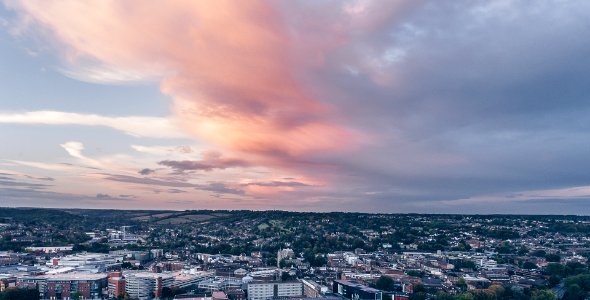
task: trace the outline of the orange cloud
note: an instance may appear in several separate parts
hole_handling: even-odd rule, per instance
[[[173,98],[175,111],[181,118],[183,126],[198,137],[233,151],[247,153],[265,162],[288,159],[315,152],[340,150],[351,144],[357,136],[333,121],[333,109],[313,96],[295,78],[296,57],[301,60],[301,55],[292,55],[290,36],[277,11],[266,1],[233,1],[225,0],[207,1],[183,0],[164,3],[155,1],[104,1],[47,0],[43,2],[24,0],[8,3],[42,28],[50,31],[62,46],[66,46],[66,58],[71,65],[94,63],[135,73],[156,74],[161,78],[161,90]]]

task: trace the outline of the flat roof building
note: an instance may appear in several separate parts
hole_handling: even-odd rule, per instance
[[[378,289],[373,288],[357,283],[344,280],[335,280],[333,283],[333,293],[341,296],[347,299],[360,300],[382,300],[382,291]]]
[[[248,300],[265,300],[274,298],[279,297],[294,297],[303,295],[303,285],[300,281],[277,282],[258,282],[255,281],[248,283],[247,287],[248,295]]]
[[[140,272],[130,272],[123,274],[126,280],[125,289],[129,297],[141,300],[148,299],[158,298],[161,296],[162,288],[173,286],[174,278],[171,274]]]

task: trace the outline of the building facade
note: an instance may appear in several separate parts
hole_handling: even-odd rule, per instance
[[[108,279],[108,294],[109,298],[114,298],[125,295],[126,290],[126,280],[123,276],[121,272],[114,272],[109,274]]]
[[[321,287],[320,285],[315,282],[308,280],[303,279],[301,281],[303,285],[303,293],[306,297],[313,298],[317,298],[322,296]]]
[[[371,288],[367,286],[353,282],[348,281],[344,280],[335,280],[333,283],[333,293],[341,296],[344,298],[354,300],[382,300],[382,291],[377,289]]]
[[[53,300],[54,299],[71,299],[75,295],[80,299],[98,299],[103,298],[103,292],[107,286],[107,278],[106,274],[79,274],[75,273],[73,274],[64,274],[48,276],[46,285],[45,298]]]
[[[172,286],[174,279],[173,275],[157,273],[139,272],[133,273],[124,273],[126,281],[125,286],[126,293],[132,298],[143,300],[159,298],[161,296],[162,288]]]
[[[280,297],[294,297],[303,295],[303,284],[298,281],[291,281],[289,282],[254,282],[248,283],[247,289],[248,291],[248,300],[265,300]]]

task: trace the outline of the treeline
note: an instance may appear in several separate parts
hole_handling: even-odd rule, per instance
[[[40,299],[40,295],[37,289],[28,289],[10,288],[3,292],[0,292],[0,300],[38,300]]]
[[[536,289],[532,290],[528,289],[523,289],[515,286],[506,288],[499,285],[493,285],[486,289],[476,289],[453,295],[443,292],[438,292],[434,298],[437,300],[530,300],[557,300],[557,298],[551,290],[547,289]],[[418,295],[419,296],[414,296],[412,300],[425,299]]]

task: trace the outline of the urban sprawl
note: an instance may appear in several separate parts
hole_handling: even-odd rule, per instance
[[[454,300],[499,299],[587,299],[590,295],[590,275],[588,261],[590,254],[590,218],[577,216],[453,215],[330,213],[302,213],[278,211],[142,211],[12,208],[0,208],[0,299],[195,299],[208,300],[327,299],[415,300],[430,299]]]

